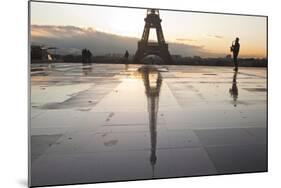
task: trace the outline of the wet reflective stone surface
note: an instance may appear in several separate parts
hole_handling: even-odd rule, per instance
[[[266,69],[241,67],[236,74],[231,67],[185,66],[157,66],[98,64],[89,65],[65,63],[58,63],[53,65],[36,64],[31,66],[31,165],[32,185],[47,185],[144,179],[231,173],[267,171],[267,100]]]

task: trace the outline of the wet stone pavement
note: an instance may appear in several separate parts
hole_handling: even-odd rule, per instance
[[[205,175],[232,173],[267,171],[267,117],[266,68],[240,68],[238,74],[234,73],[231,67],[183,66],[157,66],[92,64],[88,65],[65,63],[59,63],[50,65],[31,65],[31,182],[33,186],[126,180]]]

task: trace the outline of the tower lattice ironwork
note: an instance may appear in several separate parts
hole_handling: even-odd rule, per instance
[[[161,21],[159,13],[159,10],[155,9],[148,9],[146,18],[144,19],[145,23],[143,34],[141,39],[138,43],[138,48],[135,54],[134,58],[135,62],[141,62],[143,58],[149,55],[156,55],[160,57],[163,61],[164,64],[168,64],[172,63],[172,59],[168,49],[168,45],[165,41],[161,25]],[[152,29],[153,27],[156,31],[157,38],[157,42],[151,42],[148,40],[151,27]]]

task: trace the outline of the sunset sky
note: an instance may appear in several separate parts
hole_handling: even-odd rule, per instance
[[[229,48],[233,40],[238,36],[241,44],[240,55],[244,57],[266,57],[266,42],[267,38],[266,27],[266,17],[243,16],[215,14],[198,13],[160,10],[160,16],[162,20],[162,27],[165,39],[167,43],[180,43],[200,48],[209,53],[220,54],[225,55],[230,53]],[[58,4],[31,2],[31,25],[44,26],[73,26],[89,30],[93,30],[116,35],[132,37],[137,38],[141,38],[144,26],[144,19],[146,15],[146,9],[119,8],[95,6]],[[41,37],[48,36],[59,37],[43,29],[31,30],[32,37],[37,36]],[[156,36],[152,34],[152,39]]]

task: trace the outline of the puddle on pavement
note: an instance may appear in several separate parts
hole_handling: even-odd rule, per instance
[[[55,144],[56,144],[57,140],[63,135],[32,135],[31,138],[31,161],[32,163],[38,158],[44,154],[47,149]]]
[[[242,88],[245,90],[252,92],[265,92],[268,90],[265,88]]]
[[[208,74],[206,73],[202,75],[209,75],[214,76],[212,75],[216,75],[218,74],[214,74],[208,73],[210,74]]]
[[[100,181],[100,174],[106,175],[105,180],[119,179],[120,170],[128,177],[139,178],[170,177],[174,174],[186,176],[214,174],[218,173],[217,169],[224,171],[229,171],[220,161],[227,161],[225,152],[229,151],[231,147],[238,151],[243,151],[247,154],[243,162],[243,152],[236,160],[237,164],[252,162],[249,168],[253,168],[254,164],[248,154],[253,150],[250,144],[265,144],[257,141],[256,137],[263,137],[266,130],[266,80],[261,78],[263,72],[259,68],[259,77],[254,76],[255,70],[246,75],[232,72],[230,68],[179,66],[169,66],[165,67],[134,65],[98,65],[64,64],[60,65],[54,65],[53,70],[48,68],[48,76],[32,75],[31,98],[33,112],[40,115],[34,116],[31,129],[39,135],[44,135],[44,132],[61,131],[60,136],[48,137],[32,137],[32,152],[38,152],[40,156],[32,168],[35,175],[42,178],[43,182],[49,180],[45,173],[52,171],[58,181],[66,174],[70,176],[82,165],[86,173],[76,174],[81,179],[91,177],[91,181]],[[257,155],[263,156],[263,148],[256,146],[253,151]],[[238,170],[234,164],[228,164],[230,169]],[[68,171],[60,170],[62,166],[67,166]],[[100,169],[100,173],[91,173],[95,169]],[[35,144],[44,145],[40,150]],[[235,135],[231,136],[231,130],[235,131]],[[74,84],[77,78],[81,83]],[[263,162],[263,157],[256,159]],[[221,148],[215,147],[218,142]],[[46,151],[49,156],[43,156]],[[43,171],[41,167],[48,168]],[[225,133],[230,135],[226,138]],[[212,146],[207,145],[214,142]],[[55,162],[51,161],[53,156]],[[68,72],[63,74],[63,70]],[[243,170],[247,171],[245,166]]]

